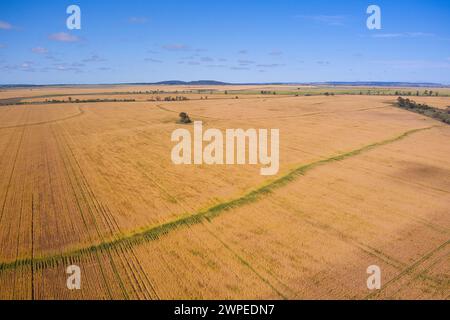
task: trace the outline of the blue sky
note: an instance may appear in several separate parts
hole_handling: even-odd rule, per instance
[[[450,83],[450,1],[428,0],[349,1],[251,0],[242,1],[232,0],[166,0],[162,1],[142,0],[83,0],[79,1],[51,0],[31,1],[9,0],[0,2],[0,84],[26,83],[33,84],[83,83],[150,82],[175,79],[180,80],[210,79],[233,82],[305,82],[328,81],[397,81]],[[73,3],[81,7],[81,30],[68,30],[66,26],[66,8]],[[366,9],[371,3],[381,7],[382,30],[368,30]]]

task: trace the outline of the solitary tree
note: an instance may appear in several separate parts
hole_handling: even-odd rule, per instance
[[[180,119],[179,118],[179,123],[186,124],[188,124],[192,122],[190,118],[187,113],[183,112],[182,111],[179,115]]]

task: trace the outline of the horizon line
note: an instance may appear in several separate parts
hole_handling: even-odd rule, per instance
[[[357,86],[399,86],[409,85],[415,87],[450,87],[450,83],[448,84],[436,82],[420,82],[398,81],[328,81],[306,82],[295,82],[290,81],[286,82],[230,82],[214,80],[192,80],[188,81],[178,80],[164,80],[166,81],[146,82],[124,82],[102,83],[52,83],[44,84],[22,83],[10,83],[0,84],[0,87],[37,87],[72,86],[109,86],[132,85],[144,86],[145,85],[194,85],[228,85],[232,86],[245,85],[320,85],[331,85],[340,86],[344,85]]]

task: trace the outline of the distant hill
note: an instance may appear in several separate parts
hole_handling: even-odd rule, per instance
[[[183,81],[177,80],[170,80],[168,81],[153,82],[145,83],[122,83],[100,84],[86,84],[82,85],[70,84],[36,85],[30,84],[12,84],[0,85],[0,89],[23,87],[24,88],[66,86],[89,86],[122,85],[186,85],[197,86],[195,85],[203,86],[226,85],[292,85],[331,86],[352,86],[359,87],[357,86],[366,87],[444,87],[448,88],[450,85],[445,85],[438,83],[426,83],[398,82],[379,82],[375,81],[347,82],[270,82],[262,83],[264,82],[256,83],[231,83],[212,80]]]
[[[401,82],[322,82],[318,83],[311,83],[312,85],[316,85],[339,86],[366,86],[387,87],[446,87],[445,85],[438,83],[421,83]]]
[[[371,82],[314,82],[307,83],[295,82],[277,82],[255,83],[231,83],[212,80],[185,81],[175,80],[171,80],[167,81],[163,81],[154,83],[133,83],[136,85],[304,85],[327,86],[362,86],[385,87],[449,87],[439,83],[423,83],[401,82],[379,82],[375,81]]]
[[[211,80],[206,80],[188,81],[190,82],[175,80],[171,80],[167,81],[163,81],[154,83],[150,83],[153,85],[233,85],[230,83],[223,82]]]

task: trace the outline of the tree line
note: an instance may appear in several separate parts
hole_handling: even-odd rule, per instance
[[[407,98],[398,97],[396,105],[401,108],[410,111],[424,115],[448,124],[450,124],[450,106],[445,110],[432,107],[426,104],[421,104]]]

